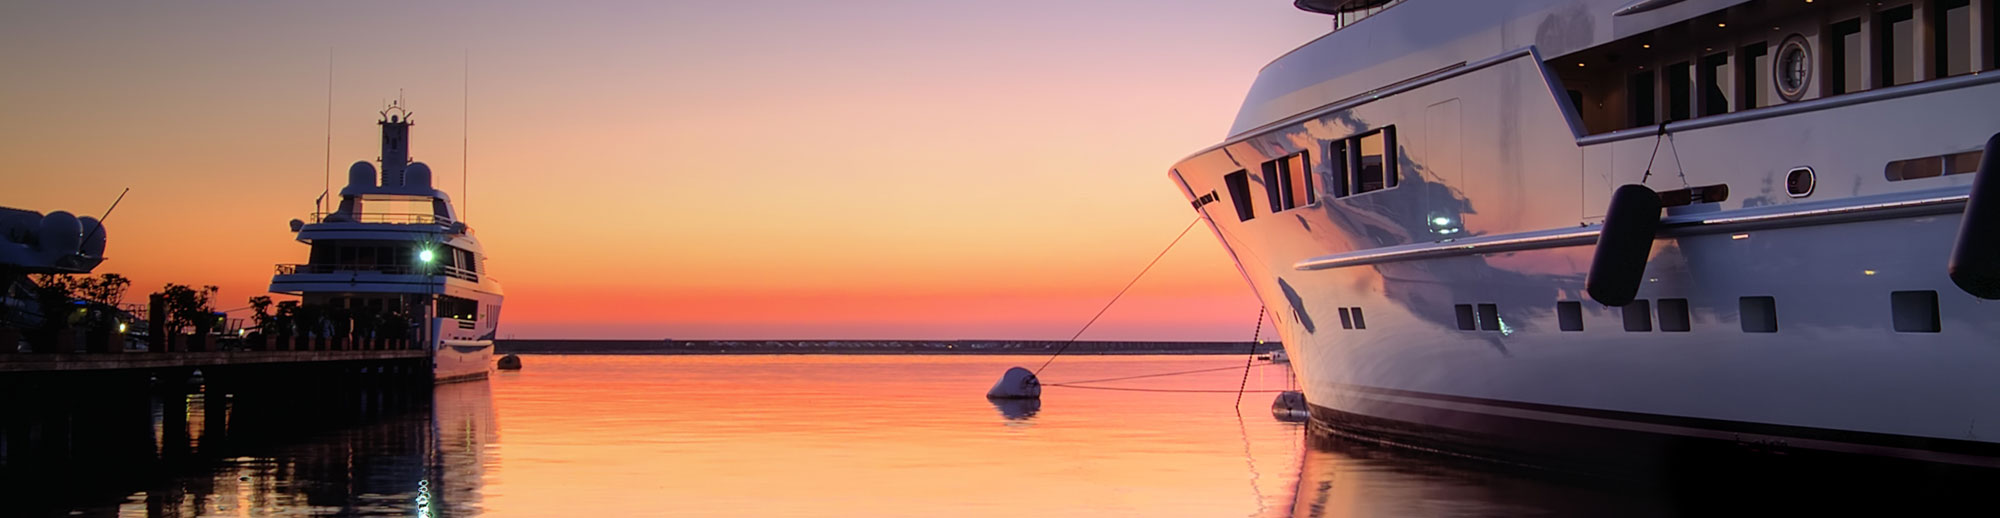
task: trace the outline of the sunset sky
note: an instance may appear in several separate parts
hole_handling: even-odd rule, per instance
[[[337,189],[347,163],[376,158],[376,112],[400,93],[415,114],[413,156],[431,165],[487,248],[489,270],[506,285],[501,337],[680,338],[1067,338],[1195,216],[1165,173],[1176,159],[1220,141],[1258,67],[1329,29],[1330,19],[1295,10],[1287,0],[912,1],[496,2],[13,2],[0,3],[0,186],[0,206],[99,215],[125,186],[133,191],[107,222],[110,260],[98,269],[135,278],[134,302],[168,282],[221,286],[219,307],[232,310],[267,288],[273,264],[305,262],[307,248],[292,239],[285,222],[311,213],[328,166],[328,76],[331,57],[331,161]],[[1248,340],[1259,306],[1209,231],[1199,226],[1083,338]],[[460,108],[469,55],[469,114]]]

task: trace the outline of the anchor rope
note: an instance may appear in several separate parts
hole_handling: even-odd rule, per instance
[[[1235,406],[1236,411],[1240,418],[1241,410],[1240,406],[1243,390],[1246,388],[1252,362],[1254,360],[1256,347],[1260,344],[1261,330],[1261,324],[1267,312],[1267,306],[1260,305],[1258,316],[1253,332],[1253,338],[1249,346],[1249,350],[1243,368],[1243,375],[1239,385]]]
[[[1057,358],[1100,318],[1134,285],[1190,231],[1202,220],[1202,216],[1197,216],[1162,250],[1136,275],[1068,340],[1055,351],[1043,364],[1032,372],[1037,375]]]

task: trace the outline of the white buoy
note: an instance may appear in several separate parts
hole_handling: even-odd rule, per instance
[[[1025,368],[1016,366],[1009,369],[987,394],[989,399],[1038,399],[1041,393],[1041,385],[1033,372]]]
[[[1305,397],[1300,391],[1285,391],[1278,394],[1272,405],[1272,411],[1275,418],[1285,422],[1303,422],[1309,418],[1309,412]]]

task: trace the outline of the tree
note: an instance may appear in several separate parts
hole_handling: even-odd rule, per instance
[[[268,295],[258,295],[247,299],[253,311],[252,317],[257,331],[262,334],[271,335],[274,317],[270,312],[273,302]]]
[[[44,274],[35,279],[35,297],[42,319],[39,331],[42,340],[53,340],[58,333],[69,328],[76,313],[72,303],[75,297],[76,281],[67,274]]]
[[[108,332],[117,325],[118,316],[123,312],[120,308],[125,293],[131,284],[131,280],[115,273],[107,273],[94,278],[84,278],[74,282],[75,292],[78,297],[90,303],[85,319],[85,326],[94,331]]]
[[[220,289],[215,286],[204,286],[198,290],[188,286],[169,283],[162,290],[163,299],[166,304],[167,322],[167,332],[176,334],[183,333],[190,329],[208,323],[215,319],[212,304],[212,297]]]

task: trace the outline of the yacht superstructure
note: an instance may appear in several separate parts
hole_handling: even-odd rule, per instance
[[[314,214],[310,221],[292,220],[291,227],[300,242],[311,245],[310,260],[304,264],[278,264],[269,291],[300,296],[302,306],[329,308],[317,314],[370,315],[369,321],[408,322],[407,336],[418,340],[432,352],[435,378],[439,383],[487,378],[492,362],[492,341],[495,337],[503,296],[500,284],[487,272],[484,252],[471,227],[457,217],[449,196],[433,187],[430,167],[410,158],[410,112],[393,103],[377,121],[382,129],[379,175],[374,163],[359,161],[350,166],[347,185],[340,190],[337,210]]]
[[[1552,465],[1675,463],[1681,452],[1710,452],[1904,460],[2000,468],[2000,318],[1997,247],[2000,199],[1982,201],[1975,178],[1999,191],[1988,140],[2000,131],[2000,73],[1995,73],[2000,9],[1995,0],[1296,0],[1298,8],[1335,15],[1334,30],[1263,68],[1225,141],[1177,162],[1170,172],[1274,315],[1318,429],[1346,436]]]

